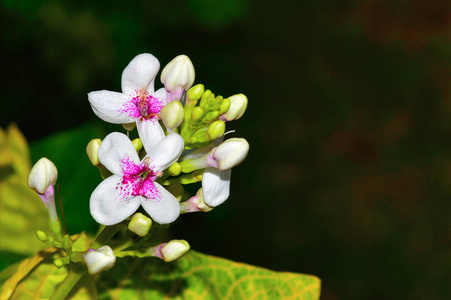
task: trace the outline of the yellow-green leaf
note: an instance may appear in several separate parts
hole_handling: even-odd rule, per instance
[[[52,253],[54,253],[57,249],[53,247],[39,251],[35,256],[30,258],[26,259],[19,264],[17,269],[15,273],[7,280],[6,280],[1,289],[0,295],[0,299],[9,299],[14,292],[19,282],[26,276],[45,258]]]
[[[100,291],[100,299],[269,299],[306,299],[310,300],[319,299],[320,291],[320,281],[317,277],[309,275],[284,272],[274,272],[269,270],[198,253],[191,250],[184,258],[172,263],[166,263],[152,258],[136,259],[120,259],[114,268],[108,272],[103,273],[99,283]]]
[[[26,255],[31,254],[47,246],[36,239],[35,234],[36,230],[48,228],[47,219],[47,213],[42,202],[35,192],[28,188],[27,183],[27,177],[31,167],[30,155],[28,146],[24,137],[15,125],[10,125],[6,132],[0,129],[0,251],[4,251]]]

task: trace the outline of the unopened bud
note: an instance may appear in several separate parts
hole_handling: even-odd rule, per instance
[[[88,144],[86,148],[86,152],[92,164],[92,165],[96,166],[100,164],[98,156],[98,151],[102,141],[101,139],[92,139]]]
[[[168,170],[171,175],[173,176],[177,176],[181,173],[182,169],[182,168],[178,162],[173,163],[171,166],[170,166]]]
[[[39,241],[40,240],[42,242],[44,242],[48,240],[47,234],[43,231],[42,230],[38,230],[36,233],[36,235]]]
[[[206,117],[206,120],[210,121],[216,119],[219,115],[219,111],[211,111],[207,113],[205,119]]]
[[[188,200],[182,203],[181,204],[180,209],[181,207],[181,213],[185,213],[196,212],[200,211],[207,212],[211,211],[213,208],[205,203],[203,193],[203,188],[200,188],[196,194],[196,195],[192,197]]]
[[[133,140],[132,143],[136,151],[139,153],[140,151],[143,147],[143,146],[142,142],[140,138],[137,138]]]
[[[35,165],[32,168],[29,174],[28,179],[28,186],[32,189],[36,191],[40,194],[44,194],[49,186],[53,186],[57,180],[58,174],[56,166],[48,159],[44,157],[37,161]]]
[[[196,122],[200,120],[204,115],[204,111],[203,109],[199,107],[195,107],[192,112],[191,116],[191,120],[194,122]]]
[[[232,96],[231,95],[228,99],[230,100],[230,107],[226,113],[221,116],[221,119],[224,120],[228,121],[235,120],[239,119],[244,113],[247,107],[248,101],[247,97],[243,94],[237,94]]]
[[[226,98],[227,99],[224,99],[220,106],[220,114],[225,114],[230,109],[231,103],[230,99]]]
[[[180,258],[188,252],[190,248],[190,246],[188,242],[184,240],[171,240],[171,241],[164,245],[161,249],[162,259],[166,262],[170,262]]]
[[[136,122],[131,123],[123,124],[122,125],[122,126],[125,130],[130,131],[132,131],[136,126]]]
[[[225,141],[214,149],[213,156],[218,164],[218,169],[224,171],[229,169],[237,165],[243,161],[247,155],[249,150],[249,144],[245,139],[241,138],[232,138]]]
[[[188,56],[184,55],[179,55],[169,62],[164,68],[161,74],[161,81],[164,85],[167,90],[172,93],[176,92],[178,89],[187,90],[191,87],[194,81],[195,77],[195,73],[193,65],[191,61]]]
[[[152,224],[152,220],[146,216],[141,213],[136,213],[132,216],[131,220],[128,225],[128,229],[133,232],[142,237],[146,236],[148,233],[150,229]]]
[[[184,109],[182,105],[179,101],[172,101],[163,107],[159,114],[164,123],[166,127],[166,128],[171,129],[178,127],[183,122],[184,118]]]
[[[200,84],[197,84],[189,89],[187,92],[187,96],[190,101],[198,101],[204,92],[204,85]]]
[[[85,254],[83,256],[84,261],[87,265],[89,274],[93,275],[112,268],[116,262],[116,258],[112,249],[107,245],[97,248],[97,250],[91,249]]]
[[[207,134],[210,139],[213,140],[220,137],[224,135],[225,129],[225,122],[220,120],[214,121],[216,122],[211,123],[207,131]]]

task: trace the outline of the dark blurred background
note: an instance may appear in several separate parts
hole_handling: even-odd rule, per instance
[[[249,139],[251,150],[245,162],[233,170],[231,195],[228,201],[210,213],[185,215],[171,227],[172,237],[185,239],[198,251],[276,270],[314,274],[322,279],[322,299],[450,299],[451,269],[451,91],[450,87],[451,23],[451,2],[446,0],[382,1],[258,1],[254,0],[130,1],[90,1],[0,0],[0,59],[2,78],[0,120],[2,128],[15,121],[31,143],[34,162],[42,155],[90,166],[83,149],[89,140],[122,128],[103,123],[91,112],[86,93],[96,90],[120,91],[120,77],[123,69],[135,55],[146,52],[154,54],[163,66],[179,53],[189,55],[196,69],[196,80],[223,97],[242,92],[249,97],[249,107],[242,119],[228,124],[228,129],[237,129],[234,135]],[[63,197],[70,231],[95,230],[87,208],[90,194],[100,180],[95,168],[72,170],[62,166],[59,185],[72,182],[71,173],[79,179],[94,178],[73,197]],[[45,143],[54,145],[52,153],[41,142],[46,136]],[[81,141],[71,144],[71,132]],[[158,74],[157,88],[161,87]]]

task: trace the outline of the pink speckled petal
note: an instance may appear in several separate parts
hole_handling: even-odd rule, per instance
[[[113,132],[106,137],[101,143],[98,154],[100,163],[106,167],[110,171],[114,174],[120,176],[124,173],[124,169],[132,167],[135,165],[141,164],[137,153],[133,145],[128,137],[124,134],[116,132]]]
[[[121,86],[124,94],[129,95],[133,94],[137,90],[145,89],[149,92],[154,92],[154,81],[159,69],[160,64],[157,58],[150,54],[145,53],[137,56],[130,62],[124,70],[122,74]]]
[[[165,106],[167,103],[167,94],[168,94],[165,88],[161,88],[159,89],[153,93],[153,97],[157,98],[159,101],[164,103]]]
[[[88,99],[95,114],[101,119],[107,122],[115,124],[122,124],[134,122],[137,118],[134,118],[130,112],[124,110],[124,105],[127,103],[128,99],[124,94],[110,91],[103,90],[101,91],[90,92],[88,95]]]
[[[148,164],[153,171],[156,172],[162,171],[166,169],[176,161],[177,161],[181,154],[184,148],[184,143],[183,139],[179,134],[175,133],[171,133],[162,140],[157,144],[148,150],[146,149],[147,155],[145,159],[148,158]]]
[[[215,207],[223,203],[229,197],[230,189],[231,169],[226,171],[222,171],[216,168],[210,167],[205,169],[202,179],[202,184],[204,199],[205,203],[210,206]]]
[[[139,136],[142,142],[143,146],[147,153],[148,153],[150,149],[160,142],[165,136],[164,132],[161,126],[158,121],[156,116],[149,119],[144,119],[142,118],[136,123]]]
[[[135,197],[129,194],[125,194],[119,189],[115,189],[121,185],[122,177],[114,175],[112,175],[99,184],[99,185],[93,192],[90,199],[90,211],[93,218],[99,223],[107,226],[116,224],[124,220],[135,212],[139,208],[142,196]]]
[[[141,200],[141,204],[145,210],[151,217],[155,222],[162,224],[168,224],[174,222],[178,217],[180,213],[180,205],[176,198],[162,186],[154,181],[153,183],[158,193],[154,193],[153,198],[149,199],[143,197]]]

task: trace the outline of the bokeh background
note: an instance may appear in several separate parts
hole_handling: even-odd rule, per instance
[[[30,142],[33,161],[44,155],[59,163],[59,181],[70,233],[96,230],[88,211],[89,195],[100,180],[96,169],[90,166],[84,151],[86,142],[122,127],[103,123],[92,112],[85,95],[91,91],[105,89],[119,92],[121,71],[135,55],[146,52],[154,54],[163,66],[179,53],[189,55],[196,69],[196,81],[224,97],[243,92],[249,99],[248,110],[242,119],[228,124],[228,129],[237,129],[234,135],[247,138],[252,148],[245,162],[233,170],[231,195],[228,201],[210,213],[185,215],[170,228],[172,237],[185,239],[198,251],[276,270],[314,274],[322,278],[322,299],[450,299],[451,269],[451,84],[451,2],[445,0],[383,1],[196,0],[184,1],[92,1],[0,0],[1,128],[15,121]]]

